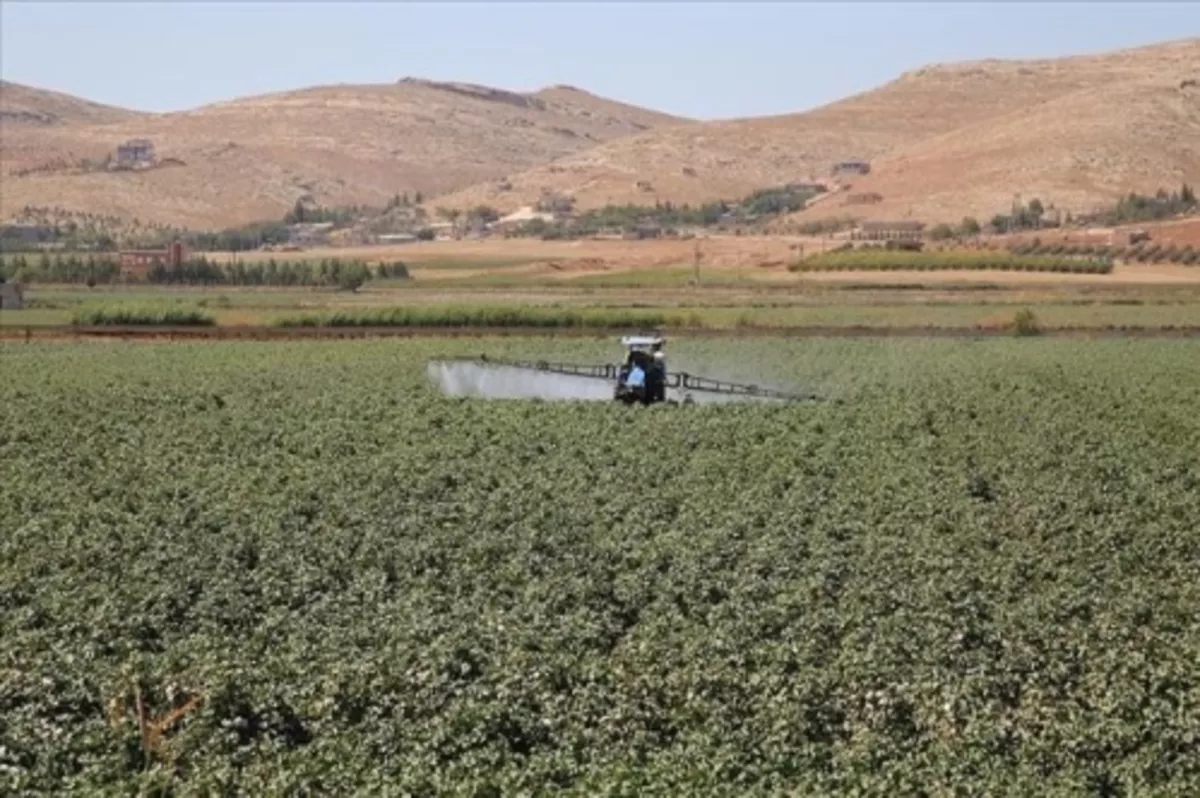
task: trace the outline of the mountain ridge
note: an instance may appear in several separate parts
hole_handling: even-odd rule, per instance
[[[795,215],[796,220],[834,215],[909,216],[933,222],[1003,212],[1021,191],[1074,210],[1103,203],[1131,190],[1150,191],[1177,179],[1200,180],[1191,141],[1200,141],[1195,79],[1200,78],[1200,38],[1193,37],[1099,53],[1035,59],[987,59],[931,64],[906,71],[878,86],[799,113],[698,121],[626,104],[559,83],[527,91],[409,76],[384,84],[330,84],[235,98],[184,111],[155,114],[122,109],[9,82],[0,85],[0,173],[5,180],[0,219],[27,205],[49,205],[203,228],[278,218],[300,198],[328,205],[381,204],[396,193],[422,193],[429,207],[465,208],[487,204],[504,213],[536,203],[545,192],[573,196],[581,210],[611,203],[690,203],[739,198],[757,190],[800,180],[829,179],[832,163],[852,157],[871,160],[871,174],[838,181],[844,192]],[[115,173],[90,169],[126,138],[149,138],[171,167]],[[867,205],[849,203],[850,197],[871,197]],[[39,124],[38,113],[59,121]]]

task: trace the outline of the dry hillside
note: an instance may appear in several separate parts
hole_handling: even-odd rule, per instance
[[[851,158],[872,159],[872,175],[852,181],[846,196],[831,197],[799,216],[810,217],[849,214],[872,218],[903,216],[958,221],[965,213],[986,217],[1007,209],[1015,192],[1072,207],[1093,205],[1132,189],[1150,190],[1186,179],[1199,182],[1197,105],[1200,89],[1186,84],[1200,77],[1200,38],[1098,55],[1034,61],[984,61],[932,66],[910,72],[879,88],[804,113],[674,127],[619,140],[565,157],[514,177],[509,192],[484,184],[438,200],[440,205],[463,207],[484,202],[506,211],[535,201],[545,189],[573,195],[581,209],[612,203],[694,202],[741,197],[757,189],[810,177],[826,177],[835,161]],[[883,196],[880,205],[844,205],[845,197],[873,192]]]
[[[62,93],[29,87],[0,79],[0,123],[42,127],[54,127],[70,124],[101,124],[133,120],[143,115],[138,112],[92,102]]]
[[[0,216],[5,219],[25,205],[53,206],[202,228],[277,218],[305,194],[322,204],[380,203],[398,192],[441,193],[509,174],[612,139],[685,120],[603,99],[563,85],[534,93],[518,93],[471,85],[406,79],[392,85],[330,86],[247,98],[178,113],[143,114],[98,106],[54,93],[6,83],[0,96],[0,174],[4,178]],[[142,171],[108,172],[94,166],[130,138],[148,138],[167,165]]]
[[[1167,77],[1125,82],[1101,89],[1083,89],[1049,103],[966,127],[920,142],[878,159],[871,174],[856,181],[848,194],[873,193],[884,199],[870,207],[847,204],[838,196],[793,216],[798,220],[852,213],[867,213],[875,218],[914,218],[955,223],[968,214],[984,222],[997,213],[1006,213],[1015,199],[1024,203],[1036,197],[1053,210],[1078,214],[1100,209],[1131,191],[1152,195],[1158,188],[1177,189],[1182,182],[1200,183],[1200,88],[1180,88],[1180,80]]]
[[[380,203],[396,192],[421,190],[429,205],[462,208],[485,203],[505,212],[535,203],[545,190],[573,195],[580,209],[627,202],[734,200],[758,189],[812,177],[827,177],[834,161],[870,158],[873,171],[796,217],[800,220],[833,215],[957,222],[966,214],[985,219],[1008,208],[1015,193],[1074,213],[1109,202],[1119,194],[1200,182],[1200,38],[1108,53],[1037,61],[979,61],[915,69],[876,89],[803,113],[717,122],[692,122],[602,99],[566,86],[529,94],[409,79],[391,85],[322,87],[243,99],[172,114],[138,114],[10,84],[0,86],[0,219],[27,205],[47,205],[190,226],[213,227],[278,217],[306,194],[322,204]],[[167,165],[139,172],[98,172],[93,166],[126,138],[150,138]],[[876,198],[878,203],[846,203],[852,199]]]

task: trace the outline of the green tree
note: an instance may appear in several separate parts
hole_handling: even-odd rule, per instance
[[[290,224],[295,224],[304,223],[307,218],[307,210],[301,200],[297,200],[292,209],[285,217],[285,223]]]
[[[959,228],[964,236],[974,236],[979,235],[981,231],[981,227],[978,221],[973,217],[964,217]]]
[[[930,235],[933,240],[942,241],[952,238],[955,235],[953,230],[947,223],[940,223],[931,229]]]
[[[479,205],[470,211],[468,218],[478,219],[485,223],[490,223],[494,222],[500,218],[499,212],[495,209],[489,206],[483,205]]]

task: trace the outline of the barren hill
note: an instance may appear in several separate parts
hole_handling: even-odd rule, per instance
[[[1006,114],[901,148],[878,159],[870,175],[856,179],[849,191],[792,216],[802,220],[849,214],[891,219],[907,217],[956,223],[969,214],[984,223],[996,213],[1007,213],[1015,198],[1025,203],[1036,197],[1051,209],[1076,214],[1098,210],[1131,191],[1152,195],[1158,188],[1178,189],[1182,182],[1200,183],[1200,88],[1182,87],[1180,78],[1166,76],[1121,82],[1104,88],[1087,88],[1030,109]],[[866,206],[846,202],[846,197],[876,194],[883,200]]]
[[[612,203],[695,202],[738,198],[758,189],[813,177],[827,177],[834,162],[858,157],[872,160],[872,174],[852,180],[847,196],[876,192],[884,198],[879,206],[846,206],[837,195],[800,214],[800,218],[847,214],[878,218],[880,214],[956,220],[967,214],[986,216],[1007,210],[1016,191],[1071,207],[1095,205],[1135,188],[1149,190],[1184,179],[1200,180],[1196,161],[1200,131],[1196,123],[1197,89],[1187,83],[1200,77],[1200,38],[1097,55],[1030,61],[990,60],[928,67],[910,72],[879,88],[804,113],[672,127],[610,142],[514,176],[508,192],[483,184],[438,200],[438,204],[459,208],[486,202],[504,212],[534,202],[546,190],[572,195],[581,209]]]
[[[835,161],[870,159],[870,175],[838,178],[843,189],[797,215],[798,220],[834,215],[958,222],[966,214],[983,220],[1008,208],[1015,193],[1072,212],[1091,209],[1124,193],[1200,182],[1200,38],[1095,55],[1028,61],[987,60],[919,68],[875,89],[803,113],[715,122],[694,122],[614,102],[563,85],[525,94],[468,84],[406,79],[390,85],[327,86],[241,99],[178,113],[144,115],[8,83],[0,86],[0,219],[27,205],[52,206],[201,228],[279,217],[301,197],[327,205],[380,204],[395,193],[421,191],[430,207],[462,208],[487,203],[505,213],[535,203],[546,190],[571,195],[581,209],[613,203],[698,202],[742,197],[756,190],[811,178],[827,178]],[[153,169],[111,172],[104,164],[118,144],[133,137],[152,140],[159,160]]]
[[[241,99],[177,113],[143,114],[98,106],[55,93],[5,83],[3,106],[14,111],[0,120],[0,170],[6,187],[0,198],[0,218],[7,218],[26,205],[54,206],[201,228],[277,218],[305,195],[322,204],[380,203],[399,192],[439,193],[491,180],[609,140],[686,120],[600,98],[571,87],[554,87],[530,94],[459,83],[440,83],[409,78],[390,85],[327,86]],[[145,170],[111,171],[101,167],[119,144],[133,137],[152,141],[159,165]],[[65,124],[30,124],[36,115],[59,117]]]
[[[30,87],[0,79],[0,122],[9,125],[23,125],[40,127],[87,123],[99,124],[126,121],[142,116],[139,112],[88,101],[63,93]]]

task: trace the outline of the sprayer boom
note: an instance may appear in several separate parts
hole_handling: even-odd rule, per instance
[[[609,381],[617,384],[617,398],[624,398],[624,381],[630,376],[628,367],[615,364],[580,364],[498,359],[482,356],[478,358],[447,358],[442,361],[471,363],[481,366],[494,366],[529,370]],[[676,372],[659,375],[657,385],[661,388],[671,388],[686,392],[697,392],[791,401],[819,401],[820,397],[810,394],[798,394],[763,387],[751,384],[742,384],[712,379],[683,372]]]

